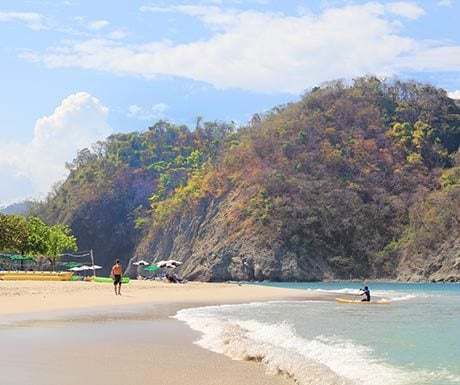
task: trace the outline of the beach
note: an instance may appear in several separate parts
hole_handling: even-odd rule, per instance
[[[416,284],[369,282],[373,299],[386,298],[391,304],[341,304],[335,302],[335,297],[356,298],[361,285],[357,282],[267,283],[263,284],[213,283],[190,282],[185,284],[134,280],[122,287],[122,296],[115,296],[112,283],[81,282],[0,281],[0,385],[100,385],[104,384],[169,385],[175,384],[210,385],[454,385],[460,384],[460,369],[458,365],[460,338],[458,319],[460,312],[460,284]]]
[[[310,293],[305,291],[241,284],[188,282],[184,284],[173,284],[157,281],[133,281],[123,286],[121,296],[115,296],[112,284],[87,282],[0,281],[0,319],[2,338],[0,384],[5,385],[77,384],[84,383],[96,385],[109,383],[113,385],[132,383],[143,384],[261,384],[292,384],[293,380],[277,375],[266,374],[265,366],[257,362],[238,361],[202,348],[193,343],[201,334],[192,330],[184,323],[172,318],[179,310],[200,306],[273,300],[293,300],[326,298],[325,294]]]
[[[299,290],[265,287],[249,284],[188,282],[184,284],[173,284],[161,281],[139,280],[131,280],[130,283],[122,285],[122,296],[116,296],[111,283],[98,283],[79,281],[46,282],[42,281],[0,281],[0,315],[10,314],[40,312],[48,312],[71,309],[140,304],[149,302],[187,305],[227,303],[301,298],[310,299],[326,299],[328,294],[308,293]],[[333,295],[328,297],[333,300]]]

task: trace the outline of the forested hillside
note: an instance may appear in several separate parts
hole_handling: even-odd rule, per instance
[[[69,166],[71,176],[34,211],[47,223],[69,223],[82,249],[94,248],[101,264],[109,265],[115,257],[120,257],[126,264],[130,258],[152,260],[174,258],[184,262],[181,272],[192,279],[213,280],[243,279],[310,280],[373,277],[412,280],[460,280],[459,212],[460,174],[460,108],[444,91],[425,84],[381,81],[374,77],[358,78],[351,86],[339,81],[320,86],[305,94],[299,102],[277,107],[262,115],[255,115],[247,126],[235,131],[231,125],[220,123],[202,123],[199,118],[195,129],[159,122],[142,133],[114,135],[91,150],[82,150],[76,160]],[[128,273],[136,276],[136,269],[129,264]]]
[[[71,164],[67,164],[70,174],[66,181],[49,194],[46,200],[36,205],[31,212],[49,223],[62,223],[69,224],[78,240],[79,250],[93,249],[98,263],[103,264],[106,271],[115,258],[120,258],[126,265],[143,235],[152,225],[151,205],[172,195],[176,189],[185,187],[192,177],[202,173],[206,164],[210,164],[220,150],[221,143],[230,138],[234,125],[219,123],[205,123],[196,128],[193,132],[184,126],[176,126],[164,121],[160,121],[142,133],[118,134],[110,136],[106,141],[96,143],[92,149],[82,149],[75,160]]]

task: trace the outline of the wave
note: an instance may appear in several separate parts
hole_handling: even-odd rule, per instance
[[[355,384],[386,385],[430,384],[430,379],[421,372],[411,372],[375,358],[371,349],[336,336],[319,336],[309,339],[299,336],[292,324],[286,321],[274,324],[251,320],[244,320],[225,314],[233,306],[238,310],[243,305],[225,305],[180,310],[174,317],[185,322],[193,329],[204,333],[197,344],[214,352],[224,354],[236,360],[249,360],[261,362],[266,366],[268,373],[284,375],[294,379],[301,385],[350,385]]]

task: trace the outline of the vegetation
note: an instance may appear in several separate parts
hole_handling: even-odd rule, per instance
[[[33,212],[50,223],[66,223],[74,230],[81,248],[101,248],[97,253],[112,259],[117,254],[128,260],[140,243],[155,244],[155,237],[162,231],[172,232],[181,219],[203,210],[214,200],[222,202],[234,196],[224,222],[227,239],[235,239],[244,232],[261,247],[279,247],[296,256],[298,266],[307,266],[312,255],[322,259],[338,279],[371,275],[387,277],[396,275],[401,251],[410,244],[415,248],[424,247],[433,251],[458,228],[460,108],[444,91],[425,84],[382,81],[374,77],[363,77],[350,84],[338,81],[322,85],[305,94],[299,102],[277,107],[262,115],[255,115],[249,124],[235,132],[233,125],[197,120],[195,131],[160,120],[145,132],[113,135],[105,142],[97,143],[92,150],[84,149],[68,167],[71,175]]]
[[[164,121],[159,121],[143,133],[117,134],[111,136],[104,142],[98,142],[90,149],[82,149],[75,160],[66,166],[71,173],[64,183],[57,186],[47,199],[34,207],[31,212],[49,223],[63,223],[69,225],[78,239],[79,249],[93,249],[99,261],[107,266],[117,257],[125,262],[145,233],[157,223],[164,222],[173,208],[180,209],[186,196],[200,194],[191,185],[205,174],[206,167],[213,164],[221,150],[223,143],[230,139],[234,130],[234,125],[217,122],[200,122],[193,132],[183,125],[178,126]]]
[[[383,252],[403,234],[411,233],[410,239],[423,239],[428,246],[433,248],[449,235],[449,230],[456,226],[454,213],[458,196],[458,171],[453,167],[460,141],[460,109],[447,97],[445,92],[426,85],[396,82],[388,84],[372,77],[358,79],[350,86],[340,82],[330,83],[305,95],[300,102],[276,108],[262,117],[258,116],[249,127],[241,130],[238,145],[227,151],[220,172],[225,174],[245,192],[240,197],[243,209],[238,220],[243,223],[249,215],[255,232],[257,227],[269,228],[273,237],[298,256],[300,265],[311,255],[319,255],[329,263],[338,278],[368,276],[371,270],[375,276],[394,276],[398,258],[396,254]],[[452,186],[449,193],[440,192],[428,198],[435,191],[439,191],[440,184]],[[433,231],[442,222],[443,232]]]
[[[76,239],[71,233],[70,227],[63,225],[58,225],[48,226],[38,218],[34,216],[27,219],[25,217],[17,215],[6,215],[0,213],[0,250],[14,252],[18,252],[22,255],[26,255],[30,257],[46,257],[52,264],[53,271],[57,260],[66,251],[73,251],[77,250]]]

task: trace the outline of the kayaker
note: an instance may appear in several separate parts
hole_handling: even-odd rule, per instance
[[[370,294],[370,290],[369,290],[368,286],[364,286],[364,288],[361,288],[360,291],[362,291],[359,295],[363,296],[364,295],[366,297],[361,300],[361,301],[364,302],[370,302],[371,298]]]

